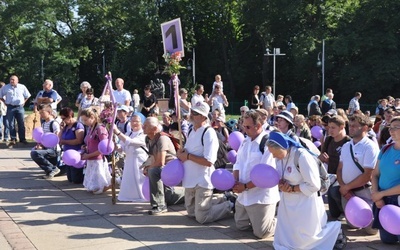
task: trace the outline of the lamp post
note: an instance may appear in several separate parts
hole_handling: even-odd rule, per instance
[[[280,52],[280,48],[274,48],[272,55],[267,47],[266,52],[268,53],[263,55],[266,56],[273,56],[273,94],[275,98],[276,90],[276,56],[283,56],[287,54],[281,53]]]
[[[193,58],[189,58],[187,61],[187,68],[188,70],[192,70],[193,82],[193,87],[196,83],[195,72],[195,50],[193,47]]]
[[[325,40],[322,40],[322,62],[320,58],[321,52],[318,53],[318,57],[317,66],[320,67],[322,66],[321,70],[322,74],[322,97],[325,93],[325,89],[324,91],[325,85],[324,81],[325,67]]]

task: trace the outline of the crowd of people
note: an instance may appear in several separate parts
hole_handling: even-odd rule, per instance
[[[120,77],[115,80],[116,90],[106,90],[99,98],[94,97],[94,91],[89,82],[81,82],[81,92],[75,102],[79,117],[74,117],[73,109],[65,106],[57,113],[57,105],[61,98],[53,88],[52,80],[46,80],[35,99],[35,110],[39,112],[43,131],[58,134],[60,144],[49,149],[39,143],[31,150],[31,157],[44,172],[44,178],[49,179],[66,174],[68,181],[83,185],[88,192],[101,195],[111,187],[111,176],[108,156],[101,153],[98,148],[99,143],[113,133],[116,145],[114,154],[119,154],[123,161],[122,179],[119,188],[118,200],[122,202],[144,201],[143,185],[148,179],[149,187],[149,215],[166,214],[170,205],[184,203],[188,215],[202,224],[233,216],[238,230],[252,230],[255,236],[259,238],[274,236],[274,249],[343,249],[346,245],[346,238],[341,227],[347,202],[355,195],[363,200],[374,210],[374,221],[363,229],[366,235],[380,234],[382,242],[390,244],[399,244],[400,235],[394,235],[384,229],[379,220],[379,212],[385,204],[400,205],[400,171],[398,167],[400,151],[400,99],[389,97],[380,100],[376,112],[375,125],[370,118],[370,114],[364,114],[360,109],[361,92],[356,92],[347,110],[337,109],[332,89],[328,89],[324,96],[313,95],[307,108],[307,114],[301,114],[290,95],[273,97],[271,86],[266,86],[261,95],[259,86],[254,86],[249,105],[240,107],[240,116],[237,122],[226,121],[225,108],[230,104],[223,90],[221,75],[216,75],[210,96],[204,94],[204,85],[198,84],[189,101],[187,89],[179,88],[179,101],[174,103],[179,106],[160,114],[157,98],[152,92],[152,86],[147,84],[141,97],[135,89],[132,94],[124,88],[124,81]],[[13,75],[8,83],[0,89],[1,102],[7,109],[5,113],[3,138],[15,144],[17,138],[14,119],[18,125],[18,136],[21,143],[26,143],[24,121],[24,105],[31,95],[25,86],[18,82],[18,77]],[[245,138],[237,151],[236,161],[231,164],[235,183],[232,190],[224,192],[216,191],[210,178],[216,168],[226,167],[229,162],[225,154],[229,149],[229,134],[233,131],[242,132]],[[255,165],[267,164],[276,170],[280,178],[279,185],[267,188],[258,187],[251,181],[250,174]],[[164,184],[161,177],[164,166],[175,159],[182,162],[185,172],[180,186],[172,187]],[[326,194],[329,210],[325,212],[323,195],[319,191],[321,187],[318,160],[324,163],[332,181]],[[62,164],[60,153],[70,149],[79,151],[84,167],[79,168]],[[112,132],[108,127],[110,121],[104,117],[110,108],[110,91],[114,95],[117,111],[117,120]],[[314,126],[319,126],[323,131],[320,138],[315,138],[311,131]],[[347,221],[350,227],[358,228]]]

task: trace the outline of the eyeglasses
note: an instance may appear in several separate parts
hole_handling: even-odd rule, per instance
[[[245,129],[249,130],[251,128],[256,127],[256,125],[252,125],[252,126],[247,125],[242,127],[246,128]]]
[[[395,131],[400,129],[400,127],[388,127],[388,130],[391,131]]]
[[[191,113],[193,116],[198,116],[201,114],[192,110]]]
[[[93,95],[93,93],[85,93],[88,95]]]

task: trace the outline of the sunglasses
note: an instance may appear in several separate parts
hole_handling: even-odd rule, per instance
[[[244,128],[248,130],[254,127],[256,127],[256,125],[251,126],[247,125],[242,127],[244,127]]]
[[[191,113],[193,116],[198,116],[201,114],[192,110]]]

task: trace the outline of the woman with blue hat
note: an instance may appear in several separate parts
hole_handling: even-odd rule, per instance
[[[274,239],[274,249],[278,250],[285,249],[343,249],[346,244],[346,238],[343,234],[341,228],[341,223],[337,221],[327,223],[327,216],[322,198],[318,193],[321,185],[318,166],[314,156],[310,153],[297,142],[287,135],[280,132],[273,131],[269,134],[269,138],[267,142],[268,149],[276,160],[276,168],[281,178],[278,186],[280,191],[281,198],[278,209],[277,218],[277,224]]]

